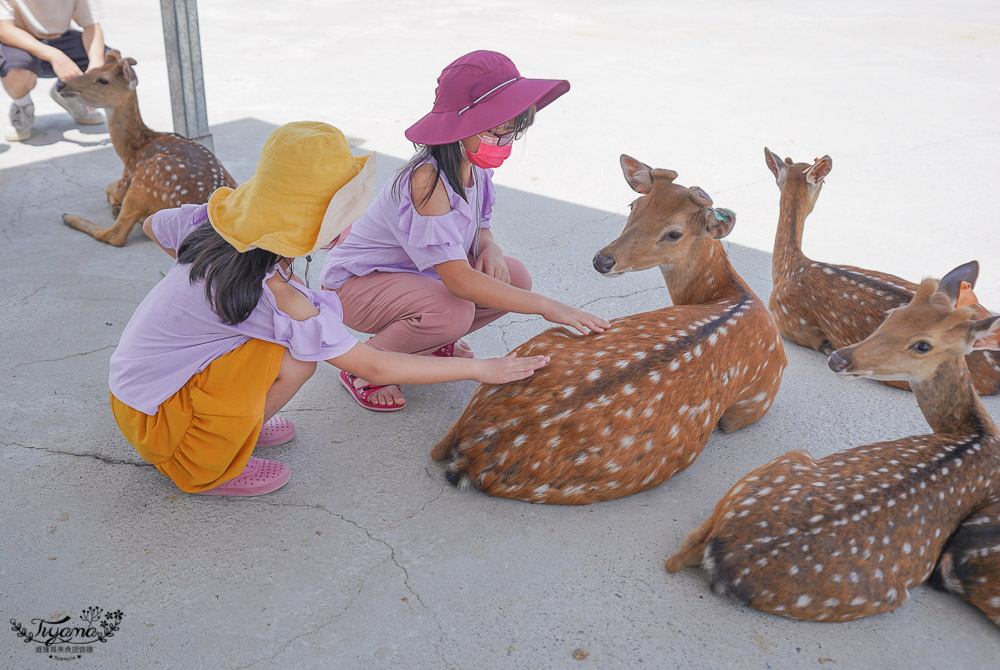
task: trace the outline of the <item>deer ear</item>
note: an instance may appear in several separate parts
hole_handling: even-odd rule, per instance
[[[952,307],[955,307],[962,292],[963,282],[968,283],[970,290],[975,284],[978,276],[979,266],[977,261],[972,261],[955,268],[942,278],[938,285],[937,292],[946,296]]]
[[[651,190],[652,182],[651,168],[629,156],[621,154],[620,161],[623,173],[627,182],[633,190],[641,194],[647,194]]]
[[[714,239],[720,239],[726,237],[732,230],[734,226],[736,216],[733,211],[725,208],[712,208],[710,207],[705,210],[705,218],[706,234]]]
[[[768,167],[774,175],[779,186],[782,186],[787,176],[787,165],[781,160],[779,156],[765,147],[765,160]]]
[[[122,72],[126,82],[127,90],[134,90],[137,86],[137,76],[131,66],[137,62],[134,59],[128,58],[120,61],[122,65]]]
[[[106,53],[105,59],[105,63],[108,64],[117,62],[121,58],[121,54],[116,50],[112,49]]]
[[[832,160],[827,154],[821,158],[815,160],[814,164],[806,171],[806,178],[808,182],[814,185],[821,183],[830,172],[832,168]]]
[[[975,322],[970,326],[968,339],[973,351],[978,350],[1000,350],[1000,317],[992,317]]]

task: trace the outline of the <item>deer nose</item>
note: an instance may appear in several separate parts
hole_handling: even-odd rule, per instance
[[[829,367],[835,372],[839,373],[844,371],[847,368],[851,361],[851,356],[849,351],[845,349],[841,349],[833,352],[830,356],[828,363]]]
[[[593,262],[593,266],[599,273],[604,274],[610,272],[615,263],[614,257],[605,254],[603,251],[599,251],[594,257]]]

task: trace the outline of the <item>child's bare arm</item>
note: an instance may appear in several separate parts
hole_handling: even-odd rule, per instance
[[[535,370],[546,365],[550,359],[546,356],[536,356],[519,358],[512,354],[502,358],[484,359],[458,358],[444,358],[379,351],[360,343],[346,353],[326,361],[333,365],[373,384],[427,384],[469,379],[483,383],[506,383],[531,376]]]

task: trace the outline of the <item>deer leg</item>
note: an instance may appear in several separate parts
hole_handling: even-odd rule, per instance
[[[121,207],[128,188],[128,183],[123,179],[111,182],[106,189],[106,196],[111,208],[112,213],[116,218],[120,213]]]
[[[777,392],[779,380],[771,379],[763,380],[753,384],[744,392],[736,402],[726,409],[720,418],[718,425],[723,432],[728,433],[752,424],[762,418],[770,408],[774,397]]]
[[[64,213],[62,217],[64,222],[71,227],[86,233],[103,242],[119,247],[124,246],[129,234],[136,223],[141,222],[147,212],[144,208],[137,204],[134,191],[129,191],[124,200],[120,211],[115,222],[111,227],[103,228],[81,216]]]

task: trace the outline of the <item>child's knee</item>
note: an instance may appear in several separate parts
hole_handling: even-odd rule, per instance
[[[475,304],[465,300],[453,300],[443,310],[425,313],[420,320],[420,330],[440,336],[443,341],[454,341],[469,333],[475,314]]]
[[[290,353],[286,351],[279,373],[278,378],[291,381],[293,380],[302,383],[308,380],[315,372],[318,364],[314,361],[301,361],[292,357]]]
[[[511,286],[525,290],[531,290],[532,284],[532,279],[525,265],[520,261],[514,258],[509,257],[505,257],[505,259],[511,279]]]

